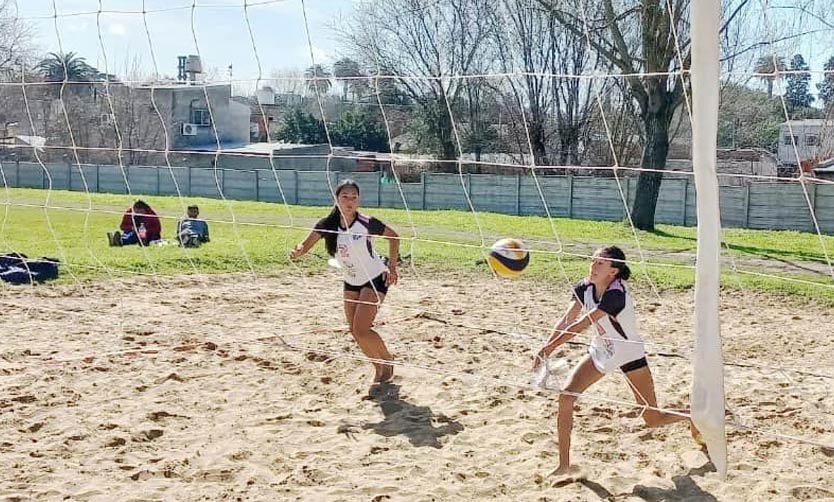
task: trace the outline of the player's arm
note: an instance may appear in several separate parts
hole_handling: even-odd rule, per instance
[[[388,264],[388,272],[386,282],[388,286],[397,284],[398,278],[397,266],[399,259],[399,237],[396,231],[386,225],[381,235],[388,240],[389,245]]]
[[[569,341],[602,318],[609,315],[609,314],[597,308],[573,321],[568,324],[562,329],[556,329],[550,337],[547,342],[538,352],[534,358],[533,365],[534,370],[541,364],[541,362],[560,346]],[[572,305],[571,310],[574,310]],[[578,304],[580,302],[574,301]]]
[[[300,243],[290,252],[289,257],[292,261],[302,256],[308,252],[322,237],[318,230],[312,230],[302,242]]]

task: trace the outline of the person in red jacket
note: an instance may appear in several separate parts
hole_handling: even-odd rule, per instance
[[[119,231],[107,233],[109,246],[122,246],[126,245],[139,244],[144,246],[150,243],[161,239],[161,223],[159,218],[152,208],[145,202],[141,200],[137,200],[131,207],[126,210],[123,216]]]

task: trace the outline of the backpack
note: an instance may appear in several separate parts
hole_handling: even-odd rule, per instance
[[[29,259],[26,255],[19,253],[9,253],[0,255],[0,280],[13,284],[33,284],[55,279],[59,276],[59,260],[54,258]]]

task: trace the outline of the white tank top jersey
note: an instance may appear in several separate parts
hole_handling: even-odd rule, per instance
[[[337,246],[335,257],[341,268],[345,282],[353,286],[362,286],[388,270],[382,258],[375,251],[373,244],[373,235],[382,235],[386,227],[380,220],[358,213],[356,218],[349,229],[342,228],[341,224],[335,229],[325,228],[325,219],[320,220],[315,226],[315,230],[328,230],[337,232]],[[322,238],[327,232],[321,232]]]
[[[588,313],[597,308],[608,314],[593,324],[594,335],[588,349],[596,369],[603,373],[615,371],[625,364],[645,357],[644,343],[638,332],[636,316],[632,300],[624,282],[616,278],[600,296],[596,293],[594,284],[587,277],[575,287],[574,295],[582,303],[584,312]]]

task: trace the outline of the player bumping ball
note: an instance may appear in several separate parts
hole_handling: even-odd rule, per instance
[[[513,278],[519,276],[529,263],[529,253],[521,240],[510,238],[505,238],[494,243],[487,258],[488,263],[494,272],[499,276],[509,278]]]

